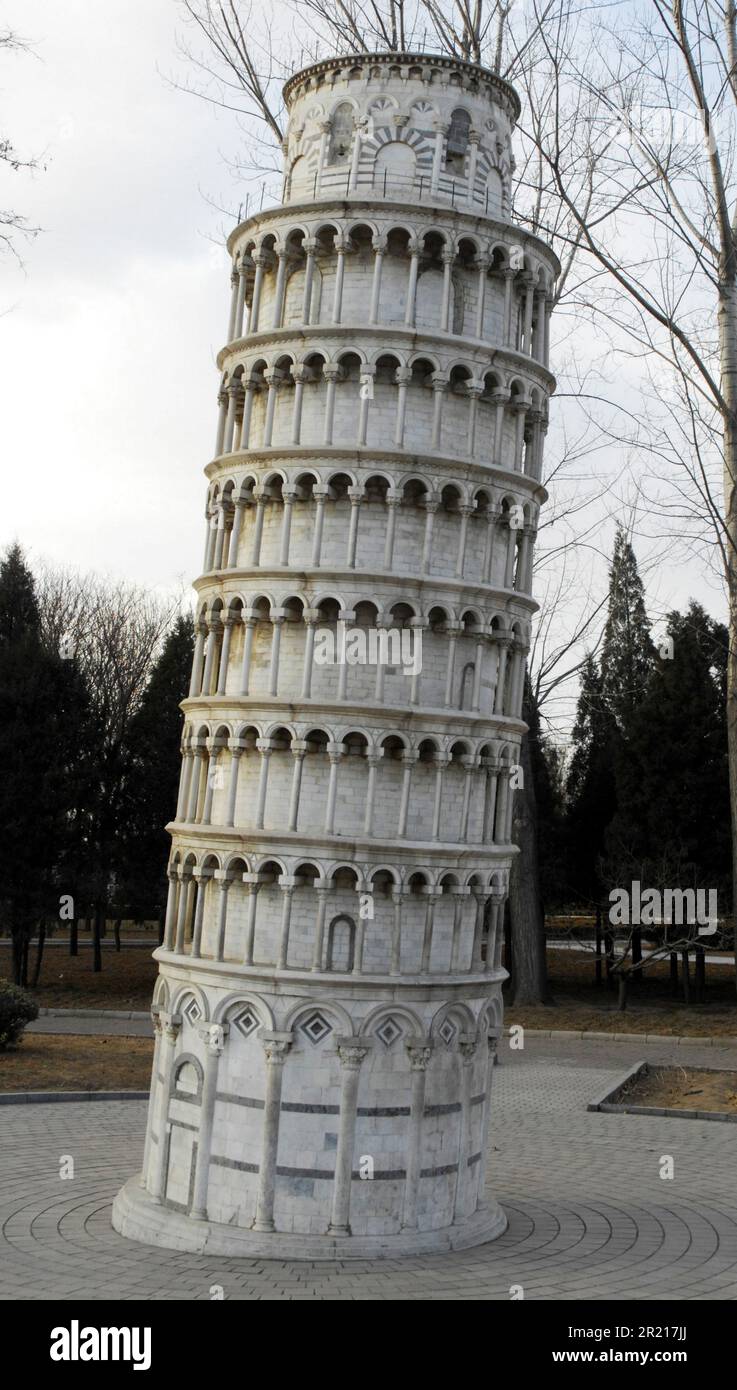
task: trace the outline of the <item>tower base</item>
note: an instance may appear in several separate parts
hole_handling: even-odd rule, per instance
[[[122,1236],[151,1245],[193,1253],[232,1257],[302,1260],[377,1259],[440,1253],[468,1248],[494,1240],[507,1229],[507,1216],[495,1200],[484,1204],[471,1217],[450,1227],[432,1231],[404,1230],[394,1235],[303,1235],[280,1232],[266,1232],[197,1220],[153,1201],[137,1176],[128,1181],[115,1198],[112,1214],[112,1226]]]

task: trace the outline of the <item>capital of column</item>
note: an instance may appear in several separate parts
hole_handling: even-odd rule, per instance
[[[293,1042],[293,1032],[282,1032],[266,1031],[262,1029],[259,1033],[259,1039],[264,1049],[267,1065],[272,1066],[283,1066]]]
[[[342,1070],[358,1071],[372,1047],[372,1040],[368,1038],[349,1036],[345,1037],[339,1036],[336,1041],[338,1054]]]
[[[410,1059],[411,1071],[416,1072],[424,1072],[429,1064],[434,1048],[433,1040],[428,1037],[414,1038],[406,1042],[405,1046]]]

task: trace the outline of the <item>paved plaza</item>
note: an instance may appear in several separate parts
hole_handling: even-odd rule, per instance
[[[217,1284],[230,1299],[510,1299],[520,1285],[526,1299],[704,1300],[737,1298],[737,1125],[717,1122],[590,1113],[585,1108],[637,1058],[734,1068],[735,1049],[538,1039],[516,1054],[504,1046],[494,1080],[489,1183],[510,1217],[507,1233],[492,1244],[456,1254],[388,1261],[308,1264],[184,1255],[126,1241],[112,1230],[109,1209],[119,1187],[140,1165],[145,1125],[145,1104],[137,1101],[5,1106],[0,1109],[4,1163],[0,1297],[7,1299],[210,1299]],[[74,1157],[74,1179],[58,1177],[63,1154]],[[674,1159],[674,1179],[659,1177],[664,1154]]]

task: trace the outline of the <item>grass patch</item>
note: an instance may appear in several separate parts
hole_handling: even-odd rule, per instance
[[[70,1091],[149,1090],[154,1039],[142,1038],[44,1035],[27,1033],[15,1051],[0,1052],[0,1091]]]

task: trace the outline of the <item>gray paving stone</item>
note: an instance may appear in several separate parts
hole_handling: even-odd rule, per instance
[[[522,1284],[527,1300],[632,1299],[737,1299],[737,1126],[694,1120],[588,1112],[585,1106],[641,1056],[642,1040],[538,1039],[516,1053],[505,1047],[494,1075],[488,1185],[507,1210],[510,1225],[504,1236],[488,1246],[436,1257],[324,1264],[208,1258],[141,1246],[117,1236],[110,1224],[110,1205],[117,1188],[138,1166],[144,1141],[145,1103],[129,1101],[3,1107],[0,1122],[4,1167],[0,1207],[0,1299],[210,1299],[210,1285],[222,1284],[226,1298],[242,1301],[370,1301],[509,1300],[511,1285]],[[734,1051],[662,1040],[648,1049],[647,1060],[734,1067]],[[76,1179],[58,1178],[59,1157],[67,1152],[76,1156]],[[663,1154],[674,1156],[674,1180],[658,1176]]]

